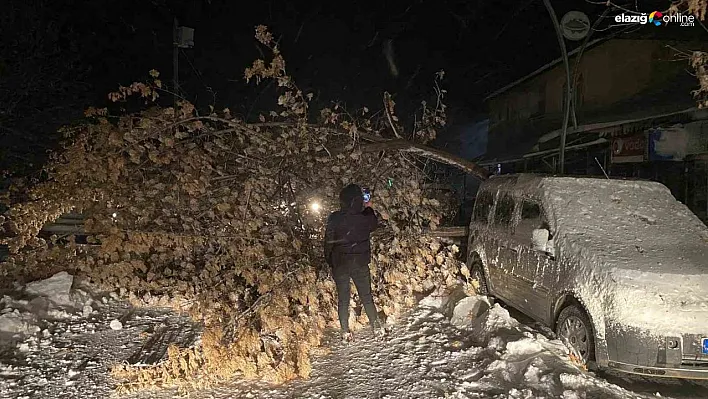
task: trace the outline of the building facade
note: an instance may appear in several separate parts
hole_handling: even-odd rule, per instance
[[[577,52],[570,53],[570,65],[575,77],[572,94],[573,110],[566,137],[565,170],[567,174],[620,176],[657,180],[667,185],[678,199],[686,203],[704,221],[708,220],[708,178],[704,161],[708,152],[708,111],[697,109],[692,93],[699,84],[683,54],[696,50],[706,50],[706,43],[683,41],[632,39],[611,39],[591,42],[577,63]],[[558,170],[558,158],[566,88],[566,73],[562,60],[557,60],[491,94],[487,99],[489,114],[488,151],[482,164],[495,173],[533,172],[554,173]]]

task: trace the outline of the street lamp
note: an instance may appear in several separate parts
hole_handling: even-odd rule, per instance
[[[568,55],[564,37],[570,40],[581,40],[587,36],[590,30],[589,20],[585,14],[577,11],[571,11],[563,17],[563,29],[561,28],[554,10],[549,0],[544,0],[544,4],[553,23],[562,54],[566,76],[564,109],[563,110],[563,121],[559,152],[559,173],[564,174],[566,140],[568,124],[570,115],[571,97],[573,92]],[[575,127],[577,128],[577,122],[574,118]]]

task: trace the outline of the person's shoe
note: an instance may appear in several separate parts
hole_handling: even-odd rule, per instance
[[[349,343],[353,341],[353,334],[350,332],[342,332],[341,334],[342,342],[345,343]]]
[[[382,338],[386,335],[386,331],[379,321],[376,321],[372,327],[374,337],[378,338]]]

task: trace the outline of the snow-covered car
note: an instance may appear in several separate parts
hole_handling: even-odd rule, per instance
[[[685,206],[676,200],[665,186],[657,182],[548,176],[521,174],[493,177],[483,183],[479,190],[469,231],[468,266],[473,277],[479,281],[481,292],[498,298],[529,316],[551,327],[579,360],[586,364],[642,375],[684,378],[708,378],[708,228]]]

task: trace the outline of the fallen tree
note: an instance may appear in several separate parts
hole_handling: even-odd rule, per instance
[[[191,104],[182,101],[176,109],[152,107],[143,112],[115,118],[105,110],[89,109],[85,115],[93,121],[67,131],[65,149],[54,155],[46,170],[47,178],[28,189],[25,200],[11,204],[11,208],[0,220],[12,255],[0,268],[4,282],[40,278],[65,269],[109,290],[119,290],[137,306],[170,306],[189,314],[206,325],[200,347],[169,349],[169,362],[148,368],[118,365],[113,369],[122,390],[176,384],[197,387],[239,376],[278,382],[309,375],[311,349],[319,345],[324,329],[336,326],[336,291],[322,256],[322,228],[329,211],[338,208],[338,189],[353,181],[371,188],[386,226],[373,238],[372,276],[377,306],[387,319],[395,318],[414,303],[417,295],[454,282],[463,271],[455,258],[456,246],[447,246],[428,234],[451,209],[435,192],[423,189],[425,163],[414,153],[383,148],[375,153],[362,150],[362,135],[377,141],[389,140],[391,115],[380,124],[363,109],[357,118],[339,108],[321,110],[319,122],[308,123],[308,96],[300,91],[285,71],[285,63],[266,28],[258,27],[256,38],[274,51],[269,65],[261,59],[245,71],[247,79],[275,79],[284,92],[278,100],[283,109],[261,117],[261,124],[248,124],[231,116],[228,110],[200,116]],[[59,236],[46,241],[36,236],[43,225],[72,210],[87,215],[84,227],[91,241],[101,246],[58,245]],[[410,136],[421,145],[435,137],[435,128],[444,124],[444,107],[439,100],[435,109],[424,108],[422,122]],[[153,101],[161,85],[158,73],[153,71],[151,83],[136,83],[110,95],[114,101],[125,101],[136,95]],[[351,326],[361,327],[366,318],[352,311]]]
[[[364,146],[360,149],[364,152],[395,151],[400,151],[414,154],[449,165],[453,166],[475,177],[480,180],[485,180],[490,176],[490,172],[484,168],[479,166],[475,163],[458,156],[424,145],[406,140],[398,139],[399,140],[381,141]]]

